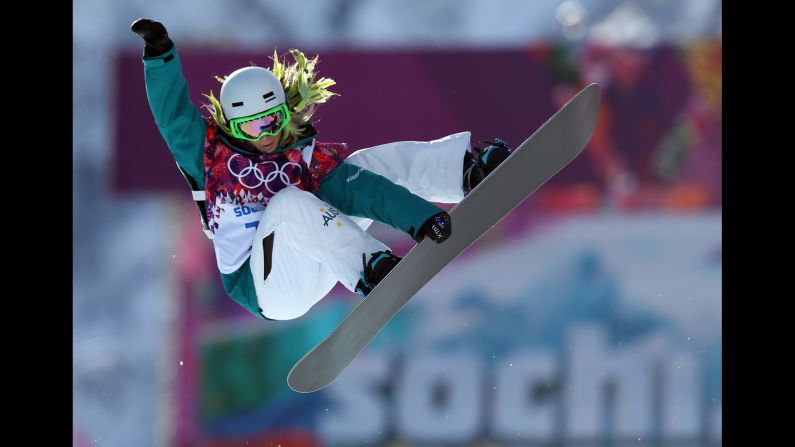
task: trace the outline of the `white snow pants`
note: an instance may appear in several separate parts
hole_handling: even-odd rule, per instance
[[[365,232],[373,220],[345,215],[312,194],[291,186],[273,196],[264,211],[253,242],[250,263],[259,305],[265,317],[276,320],[288,320],[302,316],[328,293],[338,281],[353,292],[362,272],[362,254],[368,261],[371,253],[389,248]],[[464,152],[470,147],[470,132],[462,132],[428,142],[395,142],[356,151],[347,158],[346,162],[374,172],[403,187],[426,200],[439,203],[458,203],[464,198],[462,172]],[[271,235],[272,248],[269,258],[262,242]],[[264,274],[268,260],[271,267],[266,278]]]

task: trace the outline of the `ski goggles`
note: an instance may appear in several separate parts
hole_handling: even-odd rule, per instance
[[[270,136],[278,134],[289,122],[291,117],[286,104],[280,104],[280,105],[257,114],[245,117],[237,118],[230,120],[230,127],[233,137],[253,141],[257,141],[263,136]]]

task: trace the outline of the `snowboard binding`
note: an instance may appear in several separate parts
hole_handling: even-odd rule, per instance
[[[466,151],[464,159],[464,181],[463,183],[465,196],[467,195],[487,176],[497,168],[511,153],[511,149],[507,142],[499,138],[495,138],[494,141],[480,141],[481,144],[489,144],[485,148],[473,147],[471,151]]]
[[[364,253],[362,255],[363,269],[360,275],[360,279],[357,283],[355,291],[360,297],[365,298],[387,275],[402,259],[402,258],[393,254],[390,250],[373,253],[370,258],[369,262],[366,262],[366,257]]]

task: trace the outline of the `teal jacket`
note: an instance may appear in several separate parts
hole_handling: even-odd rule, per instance
[[[207,122],[201,115],[198,108],[190,101],[187,83],[182,73],[179,55],[175,46],[166,53],[155,57],[144,56],[143,61],[147,98],[156,123],[174,158],[179,169],[194,190],[203,190],[205,186],[204,149]],[[416,240],[419,228],[431,216],[443,210],[380,175],[342,161],[339,166],[326,176],[314,194],[347,215],[367,218],[384,223],[402,231]],[[238,303],[257,316],[264,318],[258,304],[248,259],[238,270],[230,274],[221,274],[223,286],[227,294]],[[216,132],[231,149],[245,155],[252,152],[236,143],[235,138],[223,136],[222,131]],[[345,179],[360,171],[355,190]],[[280,147],[277,151],[289,150],[292,146]]]

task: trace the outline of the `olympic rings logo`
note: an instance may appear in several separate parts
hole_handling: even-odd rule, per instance
[[[278,179],[286,186],[296,185],[300,183],[300,178],[294,182],[290,182],[290,177],[284,170],[290,165],[297,167],[300,176],[301,171],[301,167],[298,163],[292,162],[285,163],[280,167],[276,162],[270,161],[266,161],[254,164],[250,159],[244,159],[248,162],[248,166],[236,173],[232,166],[232,161],[240,154],[234,154],[229,159],[227,163],[228,169],[231,174],[237,178],[240,184],[248,188],[253,189],[259,187],[264,184],[268,191],[272,194],[277,194],[269,186],[273,180]],[[265,175],[262,170],[257,167],[260,165],[264,165],[269,163],[274,165],[274,170]],[[257,181],[257,185],[249,185],[243,180],[251,175],[252,173]]]

